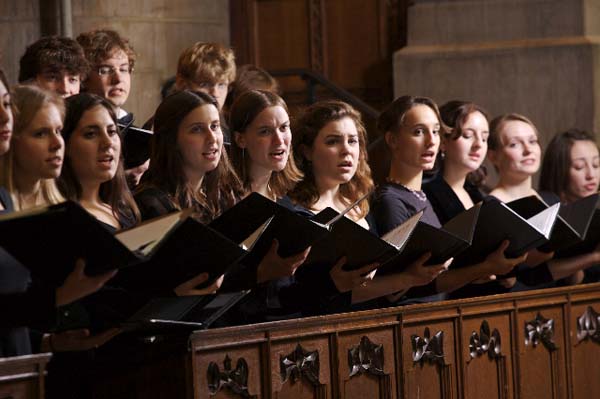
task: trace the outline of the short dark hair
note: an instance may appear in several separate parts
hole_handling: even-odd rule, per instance
[[[47,36],[40,39],[27,47],[25,52],[20,61],[20,67],[18,81],[25,82],[34,79],[38,75],[46,71],[58,72],[65,71],[73,75],[79,75],[83,81],[89,72],[89,65],[85,57],[82,47],[73,39],[67,37],[55,36]]]

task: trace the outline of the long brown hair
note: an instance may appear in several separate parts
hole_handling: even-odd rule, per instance
[[[594,144],[598,149],[598,145],[593,134],[579,129],[571,129],[555,135],[546,148],[542,165],[539,185],[540,191],[549,191],[558,195],[564,200],[564,195],[567,191],[569,184],[569,171],[571,167],[571,149],[576,141],[588,141]]]
[[[230,111],[230,127],[234,135],[240,134],[244,134],[248,127],[261,112],[267,108],[271,107],[280,106],[289,114],[287,106],[283,99],[278,95],[272,92],[263,90],[252,90],[244,93],[235,101]],[[298,168],[295,162],[292,148],[290,148],[289,158],[283,170],[272,172],[268,183],[270,188],[276,197],[280,198],[287,194],[302,178],[302,173]],[[245,156],[245,151],[238,146],[236,140],[232,138],[230,152],[233,166],[240,177],[246,190],[251,191],[251,183],[248,171],[250,166],[251,160],[249,156]]]
[[[184,173],[183,160],[177,141],[179,127],[184,118],[195,109],[204,105],[210,105],[218,107],[215,99],[204,93],[184,90],[168,96],[159,106],[155,114],[154,125],[154,133],[151,146],[150,166],[142,178],[142,182],[136,191],[140,192],[147,188],[157,188],[167,193],[173,205],[178,209],[193,208],[201,220],[205,222],[211,220],[229,207],[233,206],[243,193],[241,182],[232,168],[225,150],[221,149],[221,156],[217,168],[205,174],[199,191],[189,184]]]
[[[317,189],[311,163],[305,158],[301,146],[311,148],[318,134],[328,123],[346,118],[350,118],[354,123],[358,132],[359,146],[359,160],[356,172],[349,182],[340,185],[339,191],[345,204],[349,205],[373,190],[374,186],[367,160],[366,143],[366,131],[359,112],[347,103],[334,100],[316,102],[305,110],[294,126],[293,145],[295,149],[296,161],[305,177],[289,194],[294,201],[308,209],[319,200],[319,193]],[[365,199],[358,204],[360,211],[358,215],[361,219],[369,213],[369,201]]]
[[[111,180],[104,182],[100,185],[99,195],[101,200],[110,205],[114,217],[118,220],[131,220],[140,221],[140,212],[127,185],[123,165],[123,151],[119,155],[119,159],[116,174]],[[113,122],[117,127],[117,118],[112,106],[106,99],[90,93],[83,93],[66,98],[66,115],[62,134],[65,140],[65,145],[68,146],[69,140],[85,112],[97,106],[104,107],[108,112]],[[75,201],[79,201],[82,193],[82,188],[70,161],[65,150],[65,159],[62,172],[59,178],[59,188],[65,197]],[[123,142],[120,132],[119,139]]]

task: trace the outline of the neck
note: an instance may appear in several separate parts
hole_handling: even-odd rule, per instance
[[[256,168],[250,167],[249,174],[251,190],[260,194],[268,198],[272,198],[272,194],[269,188],[269,181],[271,177],[272,172],[269,170],[264,170]]]
[[[340,202],[339,201],[339,189],[340,185],[337,183],[329,183],[323,180],[315,179],[315,183],[317,190],[319,193],[319,198],[316,204],[319,210],[329,206],[335,209],[337,208],[336,203]]]
[[[423,170],[409,167],[407,167],[404,165],[400,165],[396,162],[392,162],[392,164],[390,168],[389,179],[394,182],[402,185],[412,190],[419,191],[421,190],[422,182]]]
[[[498,184],[496,188],[502,190],[513,200],[528,196],[535,192],[532,187],[532,177],[528,176],[524,178],[512,178],[508,176],[501,176]]]
[[[192,188],[194,191],[198,191],[201,189],[202,181],[203,183],[204,174],[195,173],[188,171],[184,171],[188,183]]]
[[[41,179],[32,177],[26,176],[22,173],[17,172],[14,177],[15,185],[17,192],[19,206],[24,209],[36,205],[36,201],[41,189]]]
[[[80,182],[81,186],[81,194],[78,202],[84,203],[95,204],[101,204],[102,202],[99,195],[100,184],[93,182]]]
[[[458,189],[463,189],[468,174],[463,171],[456,170],[453,168],[444,168],[443,177],[447,184],[455,191]]]

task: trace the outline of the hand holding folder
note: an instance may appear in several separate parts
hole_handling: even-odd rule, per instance
[[[118,276],[120,282],[129,283],[134,286],[149,285],[158,289],[171,289],[205,270],[213,279],[223,274],[229,267],[247,253],[235,243],[189,217],[189,211],[182,211],[160,217],[114,235],[99,223],[96,219],[75,202],[68,201],[60,204],[0,216],[0,245],[30,270],[34,277],[58,287],[72,271],[76,260],[82,258],[86,260],[85,275],[98,276],[116,268],[123,270]]]

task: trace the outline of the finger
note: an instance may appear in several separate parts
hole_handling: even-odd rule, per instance
[[[503,253],[509,246],[510,245],[510,241],[505,239],[500,245],[497,250],[499,253]]]
[[[89,329],[76,329],[74,330],[68,330],[63,333],[59,333],[58,335],[63,335],[69,339],[73,339],[89,337],[90,333]]]
[[[115,269],[110,271],[92,278],[98,287],[98,288],[102,287],[102,286],[116,275],[118,271],[119,270]]]
[[[199,285],[207,281],[209,277],[209,273],[204,272],[197,275],[191,279],[186,282],[192,287]]]
[[[75,263],[73,274],[79,278],[80,279],[84,277],[85,275],[85,263],[84,259],[80,258],[78,258]]]
[[[353,272],[353,273],[366,277],[380,266],[380,263],[376,262],[376,263],[369,264],[358,269]]]
[[[310,251],[310,247],[304,251],[286,258],[286,261],[291,262],[291,264],[300,263],[304,262],[308,254],[308,251]]]
[[[493,274],[491,275],[487,278],[491,281],[493,281],[497,279],[497,276]]]
[[[445,268],[445,270],[448,270],[449,267],[452,263],[454,259],[452,256],[451,258],[450,258],[443,263],[445,264],[443,264]]]
[[[431,257],[432,256],[431,252],[425,252],[427,253],[423,253],[415,262],[415,264],[419,264],[422,265],[428,261]]]
[[[273,254],[277,254],[278,252],[279,244],[277,239],[273,239],[272,244],[269,250],[269,253]]]
[[[331,271],[337,271],[341,270],[344,265],[346,264],[347,258],[344,256],[342,256],[336,263],[332,268]]]

